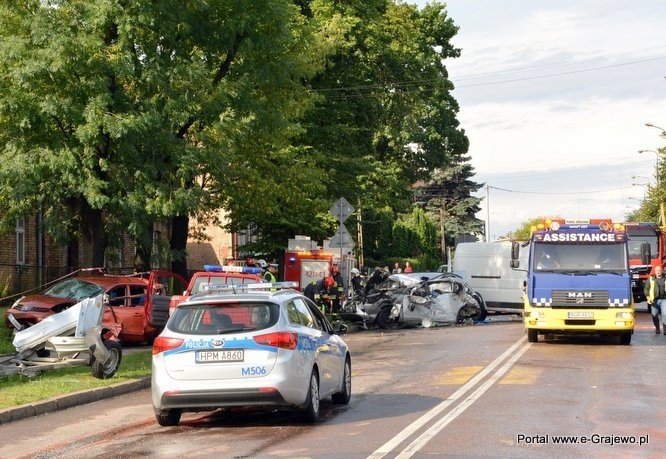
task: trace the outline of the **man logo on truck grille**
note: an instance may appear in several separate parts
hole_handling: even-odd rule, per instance
[[[572,298],[583,300],[587,298],[592,299],[594,295],[590,292],[568,292],[567,297],[571,299]]]
[[[576,304],[584,304],[584,298],[576,298]]]

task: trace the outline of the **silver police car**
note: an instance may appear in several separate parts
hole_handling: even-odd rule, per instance
[[[289,288],[293,283],[262,284],[238,286],[215,286],[211,292],[193,296],[175,308],[164,330],[154,341],[152,365],[152,401],[157,422],[163,426],[178,425],[182,412],[209,411],[227,407],[247,406],[297,409],[306,422],[317,422],[320,417],[320,401],[330,396],[334,403],[348,404],[351,397],[351,355],[348,347],[340,336],[346,329],[343,325],[336,331],[314,303],[297,291]]]

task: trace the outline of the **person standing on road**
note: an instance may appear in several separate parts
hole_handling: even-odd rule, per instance
[[[354,296],[362,294],[363,290],[363,284],[359,269],[353,268],[351,272],[352,277],[350,282],[351,284],[351,295]]]
[[[666,297],[666,280],[663,275],[663,266],[655,266],[654,275],[650,277],[646,286],[646,293],[647,303],[650,308],[652,318],[655,328],[655,333],[659,335],[660,331],[659,313],[662,316],[663,330],[664,335],[666,335],[666,321],[665,317]]]
[[[397,262],[396,262],[392,271],[392,274],[397,274],[402,273],[402,270],[399,263]]]
[[[413,272],[412,266],[411,266],[410,262],[406,262],[405,264],[404,273],[409,273]]]
[[[332,312],[339,312],[341,308],[342,303],[344,300],[344,280],[338,266],[334,265],[332,268],[332,277],[335,283],[329,288],[330,292],[330,297],[332,309]]]

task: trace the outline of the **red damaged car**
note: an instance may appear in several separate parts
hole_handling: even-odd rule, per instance
[[[124,276],[100,274],[93,275],[89,274],[69,278],[58,282],[42,293],[20,297],[5,313],[5,322],[9,328],[23,328],[31,326],[50,315],[61,312],[82,300],[104,293],[108,296],[109,302],[104,314],[102,325],[110,335],[116,336],[123,344],[151,342],[160,333],[166,322],[171,295],[175,292],[181,292],[187,283],[182,277],[174,273],[162,272],[153,272],[148,279],[136,276]]]

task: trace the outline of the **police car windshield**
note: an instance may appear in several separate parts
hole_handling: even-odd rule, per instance
[[[533,249],[533,266],[535,272],[545,272],[549,271],[565,273],[610,272],[627,272],[626,254],[624,245],[620,243],[612,244],[560,244],[535,242]]]

